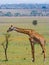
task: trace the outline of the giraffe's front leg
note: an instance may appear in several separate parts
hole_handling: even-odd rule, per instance
[[[35,60],[34,53],[34,40],[31,38],[29,38],[30,44],[31,44],[32,56],[32,62],[36,61]]]

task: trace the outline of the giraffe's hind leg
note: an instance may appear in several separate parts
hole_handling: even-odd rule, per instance
[[[44,42],[41,43],[42,51],[42,52],[44,56],[44,62],[46,59],[46,53],[45,46]]]

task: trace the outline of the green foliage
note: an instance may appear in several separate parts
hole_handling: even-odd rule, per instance
[[[33,25],[37,25],[37,20],[33,20],[32,24],[33,22]]]
[[[20,16],[20,13],[15,13],[14,17],[15,16]]]
[[[8,13],[4,14],[6,16],[13,16],[11,12],[6,12]]]
[[[33,10],[31,13],[31,15],[36,16],[38,12],[36,11],[38,10]]]

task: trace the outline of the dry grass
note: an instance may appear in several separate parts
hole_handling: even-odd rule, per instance
[[[13,17],[9,18],[10,17],[0,17],[0,22],[4,22],[2,23],[0,23],[0,65],[49,65],[49,43],[48,45],[49,41],[49,35],[48,37],[49,33],[49,17],[16,17],[18,18]],[[13,32],[15,31],[8,33],[11,35],[9,39],[10,40],[12,41],[9,41],[8,50],[7,52],[8,56],[8,60],[10,60],[6,62],[4,61],[5,59],[4,52],[3,48],[1,44],[4,40],[5,42],[5,38],[3,34],[5,34],[7,30],[12,23],[14,26],[15,26],[23,28],[32,29],[36,30],[38,32],[44,36],[47,42],[46,47],[46,60],[47,61],[43,62],[43,55],[41,55],[42,50],[39,44],[38,46],[36,43],[35,48],[35,57],[36,59],[34,63],[31,61],[31,57],[32,57],[31,53],[31,49],[29,40],[28,39],[29,37],[27,35],[16,32]],[[32,23],[33,19],[34,21],[36,19],[38,22],[37,26],[34,26]]]

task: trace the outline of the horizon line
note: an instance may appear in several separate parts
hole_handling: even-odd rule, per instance
[[[12,4],[49,4],[49,3],[5,3],[1,4],[0,2],[0,5]]]

